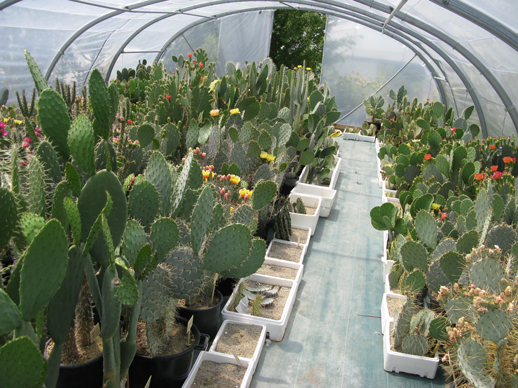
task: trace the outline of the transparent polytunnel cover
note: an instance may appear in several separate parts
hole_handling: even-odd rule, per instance
[[[77,82],[79,87],[86,83],[92,70],[98,68],[107,80],[115,77],[116,71],[124,67],[134,67],[142,60],[163,62],[170,71],[174,68],[171,58],[202,46],[209,54],[209,59],[215,62],[218,75],[224,75],[224,66],[227,61],[243,64],[262,60],[268,55],[274,10],[281,8],[310,10],[328,14],[328,19],[321,80],[329,83],[344,115],[381,87],[379,94],[386,96],[388,91],[404,84],[412,98],[439,100],[455,109],[459,116],[467,106],[475,105],[476,111],[470,122],[480,121],[485,135],[508,135],[517,133],[518,124],[517,100],[518,96],[518,28],[515,16],[518,12],[518,2],[470,0],[339,0],[331,1],[303,0],[281,1],[194,0],[0,0],[0,32],[4,42],[0,49],[0,93],[9,90],[8,104],[16,101],[15,91],[33,90],[33,82],[26,65],[23,50],[29,51],[51,84],[56,77],[66,82]],[[362,108],[343,119],[343,123],[358,124],[365,117]]]

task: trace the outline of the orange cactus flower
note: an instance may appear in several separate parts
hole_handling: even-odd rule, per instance
[[[432,159],[432,155],[431,154],[427,154],[424,156],[424,160],[428,160]]]
[[[498,170],[498,166],[496,165],[494,165],[490,167],[491,171],[492,171],[494,172]]]
[[[492,150],[494,150],[496,147],[496,145],[492,144],[488,147]]]
[[[479,174],[475,174],[475,179],[478,180],[482,180],[484,176],[484,174],[482,173],[477,173]]]
[[[508,156],[509,157],[504,157],[503,160],[503,162],[507,164],[511,162],[512,160],[512,158]]]

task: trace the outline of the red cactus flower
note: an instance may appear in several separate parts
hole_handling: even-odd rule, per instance
[[[496,171],[495,173],[494,171],[493,178],[496,180],[500,179],[502,175],[503,174],[499,171]]]
[[[492,150],[494,150],[496,147],[496,145],[492,144],[488,147]]]
[[[191,58],[192,58],[192,53],[188,53],[188,57]]]
[[[514,156],[512,159],[513,164],[516,164],[516,159]]]
[[[446,213],[442,213],[441,215],[441,219],[444,221],[446,217]]]
[[[127,122],[129,123],[127,124],[132,124],[132,120],[130,119],[129,118]]]
[[[431,154],[427,154],[424,156],[424,160],[428,160],[432,159],[432,155]]]
[[[203,63],[200,62],[199,67],[202,68],[203,68]]]
[[[201,79],[202,83],[204,81],[204,77],[202,75]]]
[[[453,127],[451,128],[450,129],[451,133],[453,133],[457,130],[455,129],[457,128]]]
[[[504,163],[507,164],[511,162],[512,160],[512,158],[508,156],[509,157],[504,157],[503,160]]]
[[[166,97],[167,100],[171,100],[171,95],[169,94],[167,94]]]
[[[489,168],[492,169],[490,170],[494,172],[498,170],[498,166],[497,165],[493,165]]]

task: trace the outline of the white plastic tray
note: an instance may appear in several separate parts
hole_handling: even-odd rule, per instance
[[[327,187],[303,183],[299,183],[293,188],[292,193],[297,194],[302,194],[306,195],[317,196],[321,198],[322,202],[320,217],[328,217],[334,204],[336,197],[336,190]]]
[[[188,377],[182,386],[182,388],[187,388],[191,387],[193,383],[197,373],[203,361],[210,361],[222,364],[225,363],[230,364],[239,365],[236,359],[231,355],[229,355],[218,353],[207,352],[201,351],[195,363],[190,372]],[[250,367],[250,359],[240,358],[241,366],[246,367],[247,369],[242,382],[239,388],[248,388],[251,382],[254,371]]]
[[[256,348],[252,357],[251,358],[241,357],[238,358],[242,359],[246,359],[250,361],[250,366],[249,366],[252,370],[252,374],[254,373],[262,351],[266,338],[266,325],[261,325],[230,320],[224,320],[214,340],[212,345],[209,350],[209,352],[219,354],[226,354],[216,351],[217,346],[221,338],[225,334],[228,324],[248,325],[261,327],[261,333],[257,343]]]
[[[308,231],[308,234],[307,239],[305,243],[301,243],[301,245],[305,245],[309,247],[309,243],[311,238],[312,232],[311,228],[307,226],[302,226],[296,225],[292,223],[292,230],[295,229],[299,229]],[[274,237],[276,240],[276,236],[274,233]],[[281,241],[285,241],[287,240],[283,240]],[[278,240],[280,240],[279,238]],[[294,243],[296,243],[295,241]]]
[[[282,260],[268,257],[265,257],[264,264],[274,265],[284,267],[292,268],[297,270],[297,274],[295,278],[296,279],[290,279],[288,280],[293,280],[298,284],[300,284],[304,270],[304,265],[300,263],[291,262],[286,260]],[[274,276],[270,276],[275,278],[279,278],[281,277]],[[256,273],[260,276],[262,274]],[[286,278],[282,278],[280,279],[284,279]]]
[[[417,375],[423,378],[434,379],[439,363],[438,353],[434,358],[411,355],[392,351],[390,344],[390,319],[385,324],[383,339],[384,367],[385,371],[398,373],[402,372]]]
[[[257,324],[261,325],[265,325],[269,334],[269,338],[273,341],[281,341],[284,335],[295,299],[298,287],[297,283],[291,280],[278,278],[258,274],[254,274],[249,277],[241,280],[235,288],[223,309],[222,313],[223,319],[234,320],[234,321]],[[278,285],[291,288],[282,316],[279,320],[275,320],[262,317],[258,317],[247,314],[242,314],[234,311],[230,311],[230,306],[236,296],[237,290],[240,283],[247,279],[252,281],[256,281],[268,284]]]
[[[393,319],[389,314],[388,307],[388,303],[387,299],[389,298],[400,299],[405,299],[405,301],[407,297],[403,295],[397,294],[390,292],[385,292],[383,295],[382,299],[381,308],[381,314],[382,334],[386,333],[384,332],[387,320],[393,320]]]
[[[320,197],[311,196],[307,195],[294,193],[292,192],[289,197],[290,203],[294,203],[298,198],[301,198],[304,204],[311,207],[316,208],[313,215],[294,213],[290,212],[291,220],[292,224],[310,227],[312,236],[315,231],[317,225],[321,210],[321,203],[322,201]]]
[[[275,258],[270,256],[270,252],[274,244],[274,243],[281,244],[289,246],[293,246],[297,247],[298,245],[301,249],[301,252],[299,260],[295,261],[295,262],[300,264],[303,263],[304,257],[306,253],[308,246],[309,245],[302,244],[298,244],[294,242],[283,240],[275,239],[274,237],[270,243],[266,252],[266,257],[283,261],[290,262],[289,260],[285,260],[281,258]]]

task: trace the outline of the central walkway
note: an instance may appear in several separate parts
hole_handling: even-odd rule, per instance
[[[251,387],[255,388],[314,387],[338,388],[343,387],[416,387],[445,387],[444,378],[439,370],[435,380],[422,379],[412,375],[388,373],[383,370],[383,362],[380,308],[383,291],[382,264],[380,259],[383,253],[383,236],[370,225],[370,209],[381,204],[381,190],[378,186],[374,143],[339,140],[342,159],[341,171],[336,186],[338,192],[334,206],[329,217],[320,219],[304,260],[305,269],[283,342],[273,342],[263,350]]]

